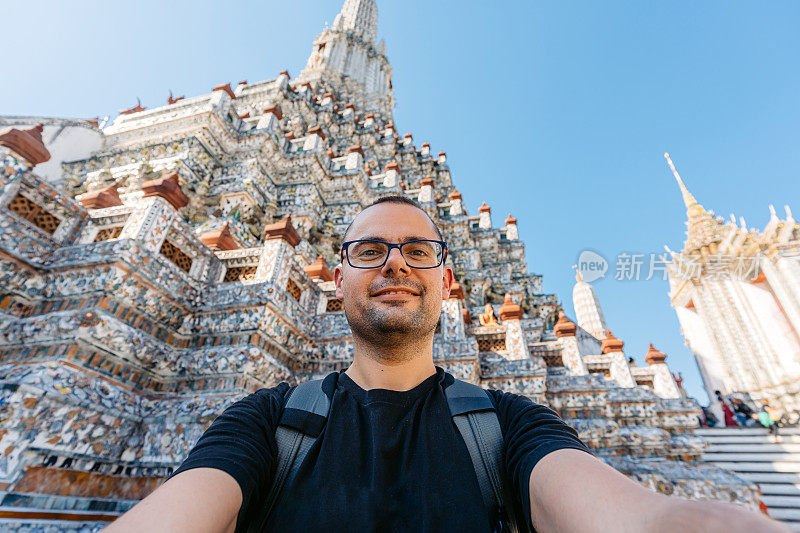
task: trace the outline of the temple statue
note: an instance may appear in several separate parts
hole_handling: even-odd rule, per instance
[[[496,319],[493,308],[491,304],[486,304],[484,308],[484,312],[479,316],[479,321],[482,326],[498,325],[497,317]]]

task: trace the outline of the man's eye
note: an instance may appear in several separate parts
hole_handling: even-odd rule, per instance
[[[431,247],[420,243],[414,243],[416,244],[409,245],[404,248],[404,252],[408,255],[415,257],[421,258],[425,258],[434,255],[434,252]]]
[[[357,250],[356,255],[357,257],[366,259],[378,257],[381,255],[381,251],[373,248],[366,248]]]

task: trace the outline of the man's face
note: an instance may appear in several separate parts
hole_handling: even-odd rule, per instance
[[[346,317],[355,335],[373,344],[407,342],[410,338],[430,335],[434,331],[441,312],[442,300],[448,298],[453,278],[452,270],[444,265],[430,269],[414,269],[409,267],[397,249],[392,249],[385,264],[381,268],[367,269],[357,269],[350,266],[346,259],[333,271],[337,297],[343,301]],[[425,213],[414,206],[395,203],[383,203],[368,208],[356,217],[347,235],[347,240],[376,239],[392,243],[399,243],[415,239],[439,239],[434,226]]]

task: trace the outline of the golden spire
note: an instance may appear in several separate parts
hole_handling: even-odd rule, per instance
[[[676,169],[668,153],[664,153],[664,156],[680,188],[687,211],[687,238],[684,244],[684,252],[698,251],[703,255],[716,252],[715,248],[708,245],[717,244],[721,241],[721,225],[695,198],[689,191]]]
[[[665,153],[664,156],[680,188],[686,208],[690,218],[695,218],[705,213],[705,209],[697,201],[688,189],[676,169],[668,153]]]

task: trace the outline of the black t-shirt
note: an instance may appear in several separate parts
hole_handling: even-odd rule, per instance
[[[492,530],[489,514],[482,499],[475,471],[464,442],[450,416],[444,390],[454,379],[439,367],[437,372],[409,391],[363,390],[343,372],[338,374],[333,391],[330,411],[325,428],[303,463],[292,486],[284,486],[284,494],[267,522],[266,531],[436,531],[487,532]],[[236,531],[242,531],[264,503],[276,465],[278,447],[274,436],[290,387],[285,382],[271,389],[262,389],[230,406],[207,429],[174,475],[192,468],[207,467],[224,470],[238,482],[244,496]],[[566,425],[554,411],[518,395],[488,389],[498,415],[504,439],[505,462],[517,512],[529,518],[529,478],[535,464],[548,453],[565,447],[588,451],[573,429]]]

